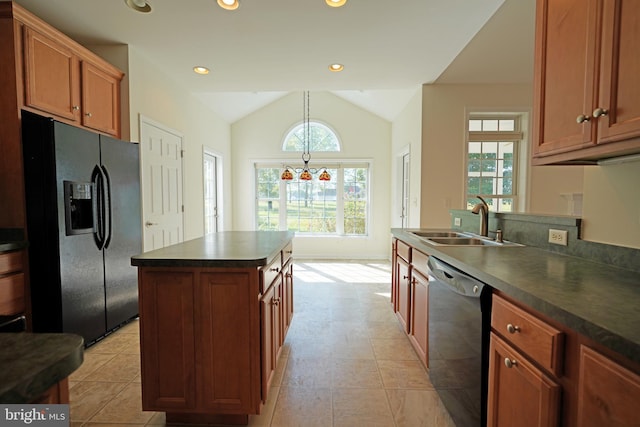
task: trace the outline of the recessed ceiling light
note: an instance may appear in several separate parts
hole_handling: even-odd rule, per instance
[[[210,70],[206,67],[202,66],[195,66],[193,69],[194,72],[198,74],[204,75],[209,74]]]
[[[239,0],[217,0],[218,5],[224,9],[229,10],[236,10],[239,6]]]
[[[335,72],[339,72],[343,70],[344,69],[344,65],[343,64],[335,63],[330,65],[329,66],[330,71]]]
[[[347,0],[325,0],[327,5],[331,6],[332,7],[339,7],[344,6]]]
[[[147,13],[151,12],[151,6],[145,1],[147,0],[124,0],[125,4],[130,8],[136,11],[143,13]]]

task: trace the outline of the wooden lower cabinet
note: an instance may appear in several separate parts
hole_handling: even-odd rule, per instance
[[[578,425],[582,427],[599,427],[603,426],[612,427],[635,426],[640,425],[640,416],[638,412],[638,405],[640,401],[640,375],[628,370],[611,359],[582,344],[580,348],[580,369],[578,393]]]
[[[259,413],[262,397],[261,392],[260,309],[258,294],[259,278],[257,269],[225,269],[140,267],[139,273],[142,381],[143,410],[165,411],[173,422],[211,421],[200,418],[193,419],[189,414],[218,414],[243,415]]]
[[[428,279],[423,275],[414,269],[412,272],[410,296],[410,318],[409,339],[422,363],[428,368]]]
[[[410,265],[400,257],[397,257],[396,265],[397,283],[396,306],[396,315],[400,322],[405,332],[409,333],[410,321],[410,294],[411,290],[410,275]]]
[[[561,402],[561,386],[550,377],[531,363],[521,354],[510,346],[495,334],[491,333],[490,344],[490,353],[488,403],[488,416],[487,425],[491,427],[510,427],[514,426],[525,427],[531,426],[541,427],[545,426],[554,427],[559,426]]]
[[[262,296],[260,300],[261,322],[262,374],[262,385],[261,390],[263,402],[265,401],[274,375],[283,340],[282,321],[283,317],[282,280],[279,276]]]

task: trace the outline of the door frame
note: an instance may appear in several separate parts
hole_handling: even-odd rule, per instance
[[[202,164],[204,167],[204,162],[205,156],[210,156],[215,158],[216,162],[216,205],[217,209],[216,222],[216,231],[223,231],[224,217],[223,219],[224,211],[222,204],[223,199],[224,201],[223,192],[223,155],[220,153],[208,147],[203,145],[202,152]],[[202,180],[203,178],[203,202],[204,200],[205,180],[204,171],[203,169]],[[204,211],[203,213],[203,221],[204,223]],[[203,230],[205,226],[203,223]]]

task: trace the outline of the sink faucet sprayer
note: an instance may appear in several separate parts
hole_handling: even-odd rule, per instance
[[[473,207],[471,212],[474,214],[482,213],[480,220],[480,235],[487,237],[488,235],[488,213],[489,209],[488,205],[484,199],[479,196],[475,196],[482,202],[477,204]]]

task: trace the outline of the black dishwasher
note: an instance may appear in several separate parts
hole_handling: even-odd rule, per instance
[[[488,379],[488,353],[492,288],[462,271],[432,256],[428,260],[429,276],[428,301],[429,343],[428,351],[430,380],[450,414],[457,427],[476,426],[486,426],[487,389]]]

